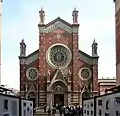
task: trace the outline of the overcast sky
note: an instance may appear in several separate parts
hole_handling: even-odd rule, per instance
[[[45,19],[45,23],[47,23],[52,20],[53,20],[58,17],[58,16],[72,24],[72,12],[75,6],[79,12],[79,21],[80,25],[79,32],[79,49],[85,52],[90,55],[91,55],[91,45],[93,41],[94,37],[98,43],[98,55],[100,56],[99,61],[99,78],[105,77],[104,78],[110,77],[111,78],[115,77],[115,31],[114,14],[115,16],[114,9],[114,5],[113,0],[4,0],[3,3],[3,7],[2,12],[3,10],[2,25],[2,79],[2,84],[5,84],[13,88],[19,89],[19,60],[18,58],[20,49],[19,43],[23,37],[25,41],[27,46],[27,54],[28,54],[38,49],[39,40],[38,31],[39,15],[39,11],[42,5],[44,9],[46,14]]]

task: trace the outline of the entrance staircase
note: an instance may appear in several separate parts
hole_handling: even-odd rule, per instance
[[[38,107],[36,110],[35,114],[33,115],[36,116],[48,116],[48,114],[46,113],[44,113],[44,109]],[[60,114],[59,113],[58,109],[56,112],[56,115]],[[47,111],[47,110],[46,109],[46,111]],[[51,114],[51,116],[52,116],[52,115]]]
[[[47,116],[47,113],[44,113],[44,109],[38,107],[35,112],[34,116]]]

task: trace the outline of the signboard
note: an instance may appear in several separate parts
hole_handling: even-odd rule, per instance
[[[118,93],[112,93],[106,94],[99,96],[94,97],[94,98],[83,100],[83,115],[86,116],[120,116],[120,92],[116,92]],[[91,105],[92,104],[94,105]]]
[[[0,94],[0,116],[19,116],[19,98],[18,98],[14,96],[7,95],[3,94]]]
[[[120,91],[119,93],[115,93],[106,95],[100,96],[96,98],[96,112],[97,116],[104,116],[102,115],[107,116],[120,116]]]
[[[23,98],[18,97],[13,95],[9,95],[0,93],[0,116],[33,116],[33,101]]]
[[[94,98],[90,99],[88,99],[83,101],[83,115],[86,116],[94,116]]]
[[[33,101],[22,99],[21,101],[22,115],[23,116],[33,116]]]

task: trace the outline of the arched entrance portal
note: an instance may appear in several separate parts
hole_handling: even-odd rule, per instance
[[[53,93],[52,102],[53,105],[60,105],[61,106],[69,104],[68,103],[68,91],[67,84],[61,81],[56,81],[55,83],[54,81],[54,85],[53,83],[51,90],[52,88]]]
[[[86,99],[90,98],[90,93],[86,91],[85,90],[82,94],[82,99]]]
[[[36,105],[36,93],[33,91],[31,91],[30,93],[29,91],[28,98],[33,101],[33,106],[35,109]]]
[[[62,86],[59,85],[59,83],[56,87],[55,85],[54,98],[54,105],[59,104],[57,105],[63,106],[64,104],[64,95]]]

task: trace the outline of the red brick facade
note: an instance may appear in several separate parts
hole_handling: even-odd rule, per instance
[[[112,88],[116,86],[116,79],[114,77],[113,79],[109,78],[103,79],[104,78],[98,80],[99,95],[100,94],[101,95],[106,93],[104,92],[108,89]]]
[[[37,106],[44,105],[42,104],[46,104],[53,105],[54,103],[54,96],[55,92],[52,87],[59,84],[66,90],[65,93],[56,91],[58,92],[56,93],[65,94],[64,100],[68,101],[67,102],[63,104],[68,105],[76,103],[80,103],[82,97],[82,93],[87,92],[97,94],[98,92],[98,84],[97,86],[98,80],[98,56],[94,57],[90,56],[83,52],[78,49],[78,34],[79,24],[70,24],[59,17],[47,24],[40,24],[38,25],[39,29],[39,50],[36,51],[28,56],[23,57],[19,56],[20,62],[20,90],[24,96],[28,96],[31,91],[35,93],[36,103]],[[67,78],[67,80],[57,79],[59,75],[58,76],[59,69],[56,69],[50,66],[46,60],[46,55],[48,48],[55,44],[62,44],[68,47],[71,52],[72,56],[72,59],[69,65],[63,69],[60,69],[60,73],[61,71],[62,73],[63,78]],[[37,69],[39,73],[38,72],[38,76],[37,80],[33,81],[29,80],[26,75],[26,71],[32,67],[33,67]],[[86,81],[81,78],[80,77],[79,73],[80,69],[86,67],[90,69],[91,73],[90,79]],[[60,38],[57,38],[57,34],[61,34]],[[56,24],[58,28],[53,26]],[[64,28],[61,27],[62,24]],[[56,83],[53,82],[54,79]]]

